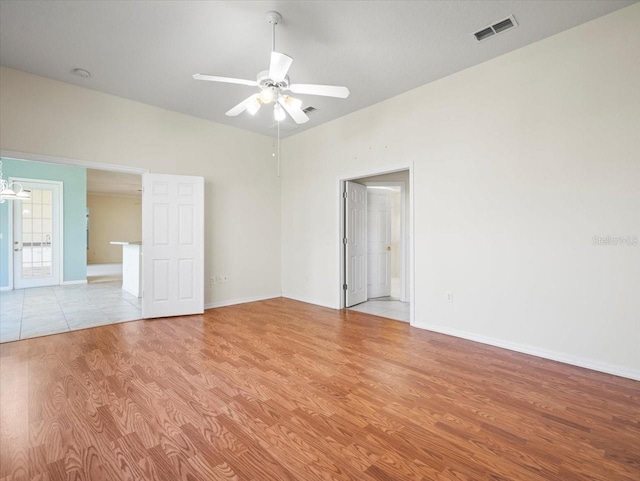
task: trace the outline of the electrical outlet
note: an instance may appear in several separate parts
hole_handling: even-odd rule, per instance
[[[447,301],[451,303],[453,302],[453,295],[452,291],[448,291],[446,294]]]

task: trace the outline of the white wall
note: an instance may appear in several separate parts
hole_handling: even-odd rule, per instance
[[[123,255],[123,248],[119,245],[112,245],[111,241],[138,242],[142,240],[142,215],[141,196],[87,193],[87,206],[89,210],[89,239],[87,253],[87,264],[114,263],[122,263]]]
[[[241,299],[275,296],[280,295],[280,185],[272,152],[272,139],[267,137],[71,85],[9,69],[1,68],[0,73],[0,149],[81,160],[146,168],[155,173],[205,176],[205,304],[226,303]],[[227,275],[228,283],[211,286],[207,280],[213,275]]]
[[[640,379],[640,246],[594,246],[593,236],[639,236],[640,232],[640,8],[638,4],[292,137],[283,141],[282,229],[283,295],[339,307],[338,179],[379,172],[410,163],[414,164],[415,292],[415,325],[542,355]],[[453,291],[454,303],[447,303],[445,292]]]

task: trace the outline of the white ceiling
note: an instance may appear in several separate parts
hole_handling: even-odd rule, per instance
[[[196,73],[254,79],[259,71],[267,69],[271,44],[271,27],[265,20],[266,11],[278,10],[285,20],[278,26],[276,49],[295,58],[290,72],[291,82],[346,85],[352,93],[347,100],[300,95],[304,105],[318,108],[308,123],[287,134],[292,135],[526,45],[634,3],[630,0],[422,1],[85,1],[24,1],[4,0],[0,1],[0,63],[5,66],[268,135],[275,135],[270,109],[264,107],[254,118],[246,113],[232,119],[223,113],[256,90],[251,87],[196,81],[190,77]],[[513,14],[520,26],[483,42],[476,42],[471,33]],[[83,79],[69,74],[74,67],[90,70],[92,79]]]
[[[141,197],[142,181],[142,176],[138,174],[134,174],[94,169],[87,169],[87,193],[100,194],[123,195]]]

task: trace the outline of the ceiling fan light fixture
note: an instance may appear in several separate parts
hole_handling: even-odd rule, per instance
[[[261,101],[266,104],[270,103],[275,100],[276,94],[276,89],[273,87],[266,87],[261,91],[259,96]]]
[[[301,109],[302,105],[302,101],[298,99],[288,96],[287,96],[285,100],[286,103],[291,106],[295,108]]]
[[[274,105],[274,120],[278,122],[284,121],[286,119],[286,115],[284,109],[280,106],[281,105],[277,103],[275,104]]]
[[[262,104],[260,100],[256,98],[255,98],[246,104],[246,108],[247,112],[251,115],[255,115],[260,108]]]

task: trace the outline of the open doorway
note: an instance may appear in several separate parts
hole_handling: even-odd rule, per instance
[[[410,276],[410,240],[410,206],[411,198],[409,169],[390,173],[356,178],[343,182],[343,209],[342,236],[343,252],[342,257],[343,286],[342,307],[407,322],[411,321]]]
[[[139,256],[142,237],[142,176],[138,174],[92,169],[87,169],[87,283],[99,283],[119,281],[125,291],[137,298],[141,296],[141,288],[140,263],[135,254]]]

